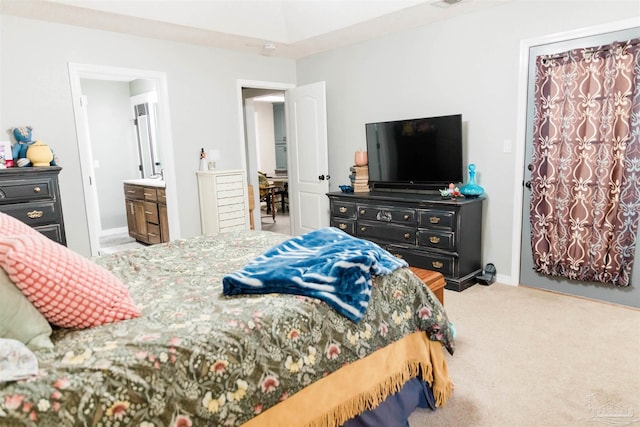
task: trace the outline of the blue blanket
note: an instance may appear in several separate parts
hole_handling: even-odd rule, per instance
[[[335,228],[331,227],[317,230],[290,239],[273,247],[249,263],[242,269],[227,275],[223,278],[223,295],[282,293],[301,295],[317,298],[325,302],[336,311],[355,322],[361,320],[367,308],[371,293],[372,283],[372,275],[385,275],[400,267],[408,266],[406,261],[395,257],[374,243],[351,236]]]

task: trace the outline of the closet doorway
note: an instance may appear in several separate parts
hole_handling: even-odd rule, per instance
[[[613,303],[636,307],[640,307],[640,257],[637,245],[631,286],[623,287],[593,282],[580,282],[554,276],[549,276],[534,272],[530,238],[531,233],[529,213],[530,190],[526,186],[522,186],[521,227],[517,235],[522,237],[517,247],[520,251],[519,255],[518,280],[519,284]],[[556,53],[578,48],[609,44],[615,41],[624,41],[636,37],[640,27],[624,28],[626,24],[621,23],[619,28],[586,30],[583,35],[570,34],[550,40],[533,41],[528,47],[527,70],[526,120],[526,125],[523,125],[524,141],[522,171],[523,183],[529,180],[530,173],[527,167],[531,162],[533,129],[533,95],[535,79],[535,58],[540,55]]]

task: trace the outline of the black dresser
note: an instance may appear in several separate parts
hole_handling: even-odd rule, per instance
[[[396,256],[404,259],[412,266],[440,272],[445,277],[447,289],[461,291],[476,283],[475,278],[482,271],[481,248],[483,198],[446,200],[437,195],[380,191],[349,193],[336,192],[327,194],[330,200],[331,212],[330,224],[352,235],[375,242]]]
[[[14,167],[15,168],[0,169],[0,211],[16,218],[22,221],[56,242],[66,246],[66,238],[58,182],[58,176],[62,167],[26,167],[22,168]]]

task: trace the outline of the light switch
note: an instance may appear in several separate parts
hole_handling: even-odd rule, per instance
[[[508,139],[505,139],[503,142],[503,153],[511,153],[512,151],[512,141]]]

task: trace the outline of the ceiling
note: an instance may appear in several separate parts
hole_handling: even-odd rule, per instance
[[[272,56],[300,58],[316,53],[378,37],[390,33],[447,19],[454,16],[501,5],[513,0],[279,0],[0,0],[0,12],[3,14],[156,38],[204,45]]]

